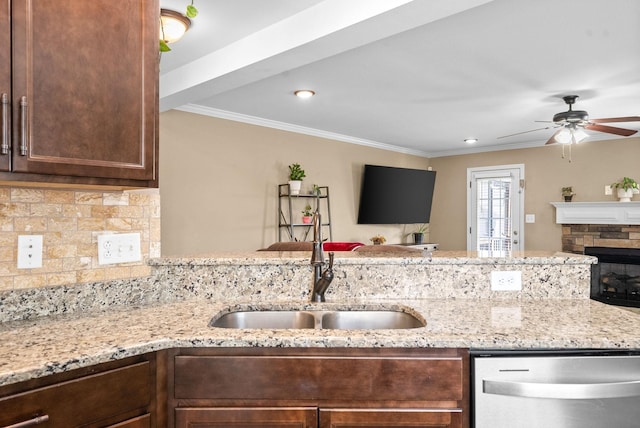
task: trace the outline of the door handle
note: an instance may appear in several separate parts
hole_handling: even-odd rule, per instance
[[[608,383],[539,383],[489,380],[484,379],[483,382],[483,392],[489,394],[534,398],[569,399],[595,399],[608,398],[631,397],[640,396],[640,381],[628,381]]]
[[[21,128],[20,143],[20,156],[27,156],[28,138],[28,116],[27,118],[28,109],[27,96],[22,96],[20,102],[20,116],[21,123],[20,130]]]
[[[1,105],[2,135],[2,140],[0,144],[0,154],[5,155],[9,153],[9,120],[8,116],[9,112],[9,97],[7,93],[3,93],[0,101]]]

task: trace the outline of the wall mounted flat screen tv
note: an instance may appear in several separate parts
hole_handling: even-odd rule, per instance
[[[365,165],[361,191],[358,218],[358,224],[404,224],[429,223],[436,175],[436,171],[371,165]]]

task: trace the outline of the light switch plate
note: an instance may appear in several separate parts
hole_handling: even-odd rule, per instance
[[[535,223],[535,214],[526,214],[525,217],[525,223]]]
[[[140,237],[140,233],[121,233],[117,234],[106,234],[98,235],[98,261],[99,265],[113,264],[131,262],[141,261]]]
[[[38,268],[42,267],[43,249],[43,235],[18,235],[17,269],[25,269]]]

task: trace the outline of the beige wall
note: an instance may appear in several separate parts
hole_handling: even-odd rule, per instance
[[[576,195],[572,201],[614,201],[614,196],[604,196],[604,186],[627,176],[640,180],[640,137],[596,142],[585,142],[573,147],[572,162],[561,158],[561,146],[552,146],[437,158],[430,159],[431,165],[437,172],[436,188],[434,196],[434,207],[431,218],[431,241],[440,243],[440,249],[466,249],[466,168],[511,164],[524,164],[526,185],[525,194],[525,214],[536,214],[535,224],[525,224],[525,249],[530,250],[561,250],[561,227],[555,224],[555,209],[549,202],[562,201],[561,187],[572,186]]]
[[[358,241],[369,244],[369,238],[377,234],[385,235],[389,243],[400,242],[413,230],[413,226],[386,225],[388,226],[356,225],[360,184],[364,163],[414,168],[427,168],[429,159],[300,134],[173,110],[163,113],[160,118],[160,191],[162,199],[162,255],[193,254],[229,250],[253,250],[266,247],[277,240],[277,185],[287,181],[288,165],[299,162],[306,172],[303,189],[309,190],[313,184],[329,186],[334,241]]]
[[[525,164],[525,214],[536,214],[536,223],[525,225],[526,250],[561,250],[561,228],[555,224],[555,211],[549,202],[562,201],[560,187],[572,186],[577,194],[573,201],[604,201],[616,198],[604,195],[604,187],[626,175],[640,179],[640,138],[629,138],[597,142],[586,142],[573,147],[572,162],[561,158],[561,146],[552,146],[430,159],[178,111],[169,111],[161,115],[160,126],[161,147],[160,190],[162,197],[162,249],[164,255],[190,254],[224,250],[252,250],[265,247],[277,240],[277,184],[287,182],[287,164],[300,162],[307,174],[303,187],[308,189],[313,184],[330,186],[334,240],[369,242],[370,237],[381,233],[390,242],[408,242],[413,226],[373,226],[356,224],[362,167],[365,163],[405,167],[424,168],[431,165],[437,173],[429,241],[439,243],[442,250],[466,249],[466,168],[510,164]]]

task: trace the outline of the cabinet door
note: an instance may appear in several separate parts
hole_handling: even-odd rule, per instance
[[[461,413],[458,411],[452,411],[444,409],[425,410],[419,409],[320,409],[320,419],[319,428],[326,428],[369,427],[386,427],[390,428],[411,427],[433,427],[442,428],[449,427],[462,428]]]
[[[147,412],[151,402],[152,391],[150,366],[149,362],[141,362],[129,366],[87,376],[0,398],[0,426],[32,426],[39,418],[48,420],[43,425],[50,428],[65,428],[83,426],[106,426],[101,421],[119,421],[137,416]],[[127,427],[144,427],[145,425],[134,425],[125,425]]]
[[[154,180],[156,172],[156,134],[158,63],[158,0],[21,0],[13,2],[12,20],[13,46],[13,171],[42,174],[139,180]]]
[[[10,0],[0,0],[0,122],[0,171],[9,171],[10,167],[10,159],[9,150],[11,142],[11,49]]]
[[[176,428],[185,428],[189,427],[208,428],[220,427],[249,428],[263,427],[267,426],[271,428],[313,428],[317,427],[317,408],[286,408],[176,408]]]

